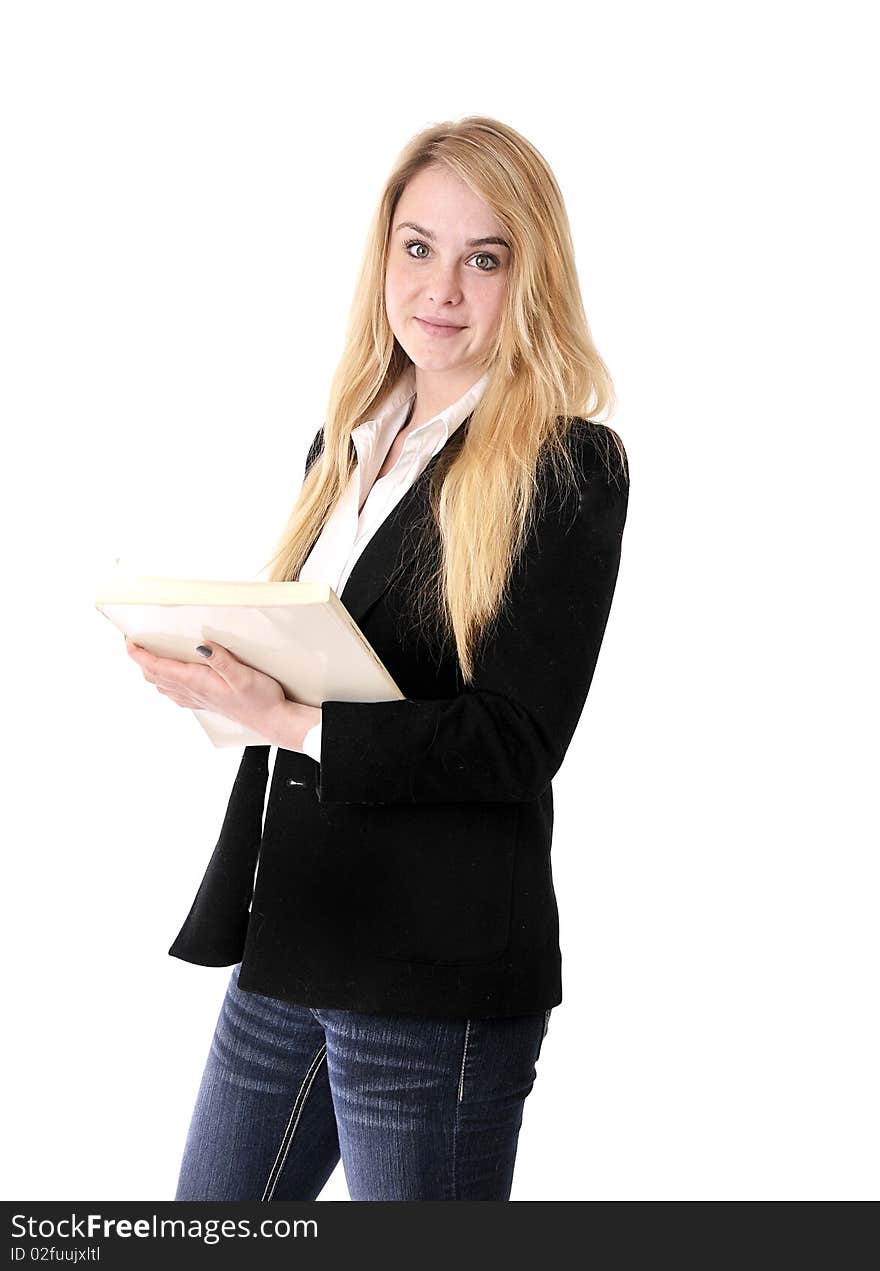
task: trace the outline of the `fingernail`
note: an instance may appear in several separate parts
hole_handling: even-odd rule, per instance
[[[208,657],[212,656],[212,649],[208,646],[204,645],[200,645],[196,647],[196,651],[203,656]]]

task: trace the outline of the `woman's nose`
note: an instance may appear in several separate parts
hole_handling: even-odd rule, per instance
[[[430,301],[434,304],[440,304],[461,299],[462,293],[461,285],[454,267],[438,268],[429,280],[428,294]]]

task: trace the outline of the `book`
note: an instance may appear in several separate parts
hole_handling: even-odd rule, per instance
[[[206,665],[194,647],[213,640],[231,651],[239,660],[279,681],[288,699],[318,707],[325,700],[366,701],[402,700],[403,694],[330,585],[317,582],[228,581],[215,579],[188,579],[125,574],[120,571],[99,583],[95,604],[98,611],[138,645],[158,655]],[[191,710],[215,747],[266,745],[272,742],[229,718],[209,710]]]

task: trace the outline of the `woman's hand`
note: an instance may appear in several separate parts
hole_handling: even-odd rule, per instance
[[[263,736],[272,744],[283,735],[285,748],[299,736],[299,742],[310,726],[322,717],[320,709],[288,701],[281,685],[271,677],[239,661],[229,650],[213,641],[196,647],[211,652],[203,666],[153,654],[137,645],[126,635],[126,651],[140,666],[145,679],[154,684],[158,691],[179,705],[191,709],[209,710],[225,716]]]

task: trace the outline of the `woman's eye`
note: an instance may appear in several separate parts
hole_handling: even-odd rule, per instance
[[[491,263],[491,267],[478,266],[478,272],[494,272],[499,266],[499,262],[497,258],[490,253],[480,252],[470,259],[478,260],[482,259]],[[405,249],[412,259],[423,260],[427,257],[423,255],[412,255],[409,248],[418,247],[425,248],[426,253],[430,250],[424,242],[420,240],[410,240],[405,243]]]
[[[487,253],[479,253],[472,259],[483,259],[492,262],[492,269],[481,269],[482,272],[492,272],[499,264],[498,259],[491,254]]]

